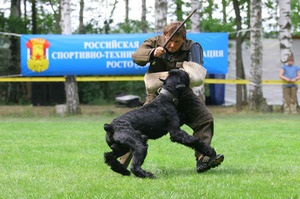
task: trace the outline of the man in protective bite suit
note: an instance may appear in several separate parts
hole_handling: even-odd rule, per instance
[[[146,93],[147,95],[145,104],[154,99],[158,94],[157,89],[153,89],[153,86],[147,86],[150,85],[159,85],[160,83],[159,78],[152,79],[147,77],[153,74],[160,74],[163,76],[168,71],[175,68],[185,68],[184,63],[189,62],[193,62],[193,64],[202,65],[203,63],[203,52],[200,44],[186,38],[186,30],[184,25],[174,34],[164,48],[164,45],[173,33],[181,24],[181,22],[172,22],[164,28],[162,35],[152,37],[144,41],[132,56],[134,62],[140,66],[144,66],[148,63],[150,63],[149,69],[145,76]],[[214,132],[214,120],[212,115],[202,100],[199,97],[195,95],[192,89],[188,89],[183,99],[179,99],[178,110],[181,116],[181,123],[189,126],[194,131],[193,135],[203,141],[210,145]],[[214,157],[203,156],[202,154],[195,152],[197,172],[201,173],[218,166],[224,161],[224,155],[218,154]],[[120,158],[120,161],[126,168],[131,160],[131,153],[128,153]],[[191,77],[191,82],[193,81]]]

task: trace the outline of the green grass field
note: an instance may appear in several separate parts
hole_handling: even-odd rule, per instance
[[[28,198],[32,199],[51,198],[81,198],[109,198],[164,199],[201,198],[222,199],[232,198],[275,199],[300,198],[300,133],[300,115],[284,115],[279,113],[269,114],[238,114],[215,114],[215,135],[212,144],[218,152],[225,154],[225,159],[222,165],[205,173],[198,174],[195,169],[194,151],[183,146],[170,142],[169,135],[155,141],[149,141],[149,150],[143,168],[152,172],[156,175],[157,179],[141,179],[134,176],[124,177],[112,171],[104,164],[103,153],[109,149],[105,142],[105,134],[103,130],[103,124],[112,120],[116,115],[88,116],[84,115],[69,117],[47,116],[42,117],[34,116],[10,116],[0,117],[0,136],[1,140],[0,155],[0,199],[11,199]],[[190,129],[184,125],[184,129],[191,133]]]

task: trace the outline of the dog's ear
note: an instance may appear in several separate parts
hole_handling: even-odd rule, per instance
[[[179,69],[172,69],[169,71],[169,75],[176,75],[177,74]]]
[[[181,72],[180,70],[182,77],[181,75],[182,79],[182,83],[188,87],[189,87],[190,83],[190,77],[188,73],[183,70]]]

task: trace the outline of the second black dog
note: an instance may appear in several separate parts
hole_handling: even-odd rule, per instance
[[[157,139],[165,135],[169,132],[171,141],[180,143],[197,151],[206,156],[212,157],[216,155],[215,150],[207,144],[192,136],[180,129],[180,119],[176,107],[179,97],[184,89],[189,89],[189,84],[190,80],[188,74],[182,70],[174,69],[169,72],[168,76],[163,82],[163,87],[160,92],[160,93],[154,100],[138,109],[133,110],[113,120],[111,124],[105,124],[104,128],[106,132],[106,142],[113,151],[104,153],[105,163],[110,166],[112,170],[123,175],[130,175],[130,171],[126,169],[117,159],[119,157],[125,154],[130,150],[132,151],[132,161],[130,170],[134,174],[138,177],[145,178],[154,178],[155,176],[150,172],[145,171],[141,167],[146,157],[148,148],[147,141],[149,139]]]

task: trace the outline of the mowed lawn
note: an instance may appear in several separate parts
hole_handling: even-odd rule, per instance
[[[156,175],[157,179],[141,179],[134,176],[125,177],[113,172],[108,166],[104,164],[103,153],[110,150],[105,142],[105,133],[103,129],[103,124],[112,120],[117,114],[111,114],[71,116],[67,117],[53,116],[10,116],[0,117],[0,198],[6,199],[31,198],[29,199],[55,198],[113,198],[160,199],[206,198],[217,199],[222,198],[285,199],[289,198],[300,199],[300,115],[286,115],[278,113],[269,114],[239,113],[228,114],[220,113],[215,114],[215,133],[212,144],[218,152],[225,154],[225,159],[222,165],[205,173],[197,174],[195,167],[194,151],[178,144],[169,142],[169,134],[158,140],[149,141],[149,150],[143,168],[152,172]],[[192,132],[188,127],[184,126],[185,131]]]

